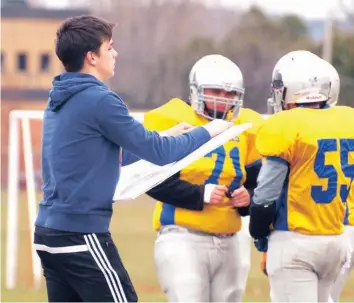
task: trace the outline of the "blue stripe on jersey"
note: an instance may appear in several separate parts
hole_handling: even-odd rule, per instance
[[[162,226],[165,225],[174,225],[175,223],[175,207],[169,204],[163,203],[161,215],[160,213],[160,222]]]

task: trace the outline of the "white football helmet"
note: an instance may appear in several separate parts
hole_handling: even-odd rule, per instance
[[[228,119],[233,120],[236,118],[243,103],[243,98],[245,90],[243,83],[243,76],[238,66],[233,62],[222,55],[214,54],[212,55],[208,55],[203,57],[195,63],[190,72],[189,77],[190,94],[189,98],[192,107],[196,113],[210,120],[217,119]],[[228,92],[235,92],[234,97],[217,97],[205,94],[203,90],[208,88],[224,90]],[[218,112],[216,109],[218,104],[232,105],[229,111],[226,106],[224,112]],[[212,110],[205,105],[213,101],[214,109]],[[228,115],[230,111],[232,111],[232,116]]]
[[[340,78],[338,73],[334,66],[325,60],[322,60],[328,70],[329,75],[331,80],[331,86],[330,97],[327,103],[328,105],[333,106],[337,105],[339,97],[340,89]]]
[[[322,59],[315,54],[309,51],[303,50],[298,50],[296,51],[292,51],[288,53],[283,56],[278,60],[277,65],[280,66],[284,63],[288,62],[290,60],[316,60],[316,59],[320,60]]]
[[[284,109],[284,105],[292,103],[300,106],[305,104],[312,103],[327,102],[329,98],[331,83],[327,68],[325,66],[319,57],[309,52],[300,51],[299,53],[295,52],[291,52],[280,59],[275,66],[273,70],[271,87],[272,97],[268,99],[269,107],[272,108],[275,113]]]

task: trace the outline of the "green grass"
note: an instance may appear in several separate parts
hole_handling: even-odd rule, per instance
[[[132,279],[138,293],[140,302],[162,302],[166,301],[164,294],[162,293],[158,284],[153,261],[153,249],[155,233],[152,229],[152,218],[153,204],[151,200],[144,196],[134,201],[122,202],[115,204],[114,215],[112,221],[111,232],[119,250],[124,263]],[[31,289],[30,243],[28,229],[28,221],[26,209],[26,200],[24,195],[21,199],[20,228],[20,242],[19,246],[20,254],[18,262],[18,287],[14,290],[8,290],[5,288],[6,216],[6,203],[1,203],[1,283],[1,302],[38,302],[47,300],[46,293],[43,280],[42,287],[38,292]],[[268,282],[266,278],[261,272],[259,268],[260,255],[253,249],[252,254],[252,265],[249,276],[246,292],[244,297],[244,301],[255,302],[260,302],[269,301],[269,291]],[[354,301],[354,274],[352,273],[342,293],[342,301]],[[6,202],[6,195],[2,193],[2,201]]]

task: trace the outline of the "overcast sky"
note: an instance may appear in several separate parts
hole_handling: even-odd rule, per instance
[[[294,13],[299,15],[305,18],[322,18],[327,17],[330,12],[332,16],[341,16],[341,10],[340,1],[350,3],[348,2],[352,0],[215,0],[210,1],[213,2],[219,2],[224,5],[237,7],[247,9],[250,5],[255,4],[261,7],[266,11],[273,14]]]
[[[212,5],[220,5],[242,9],[246,9],[253,4],[258,5],[267,12],[273,14],[295,13],[304,18],[308,18],[313,19],[326,17],[330,14],[334,17],[342,16],[340,2],[349,3],[354,3],[354,0],[199,0]],[[49,6],[61,8],[65,7],[68,3],[73,2],[70,0],[44,0]],[[82,1],[76,0],[80,3]]]

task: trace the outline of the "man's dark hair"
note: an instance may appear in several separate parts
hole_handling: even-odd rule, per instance
[[[112,37],[112,31],[115,25],[95,16],[78,16],[67,19],[58,29],[56,35],[56,54],[64,66],[65,70],[68,72],[79,72],[83,67],[85,55],[90,51],[94,52],[98,54],[100,47],[105,40],[110,40]]]

